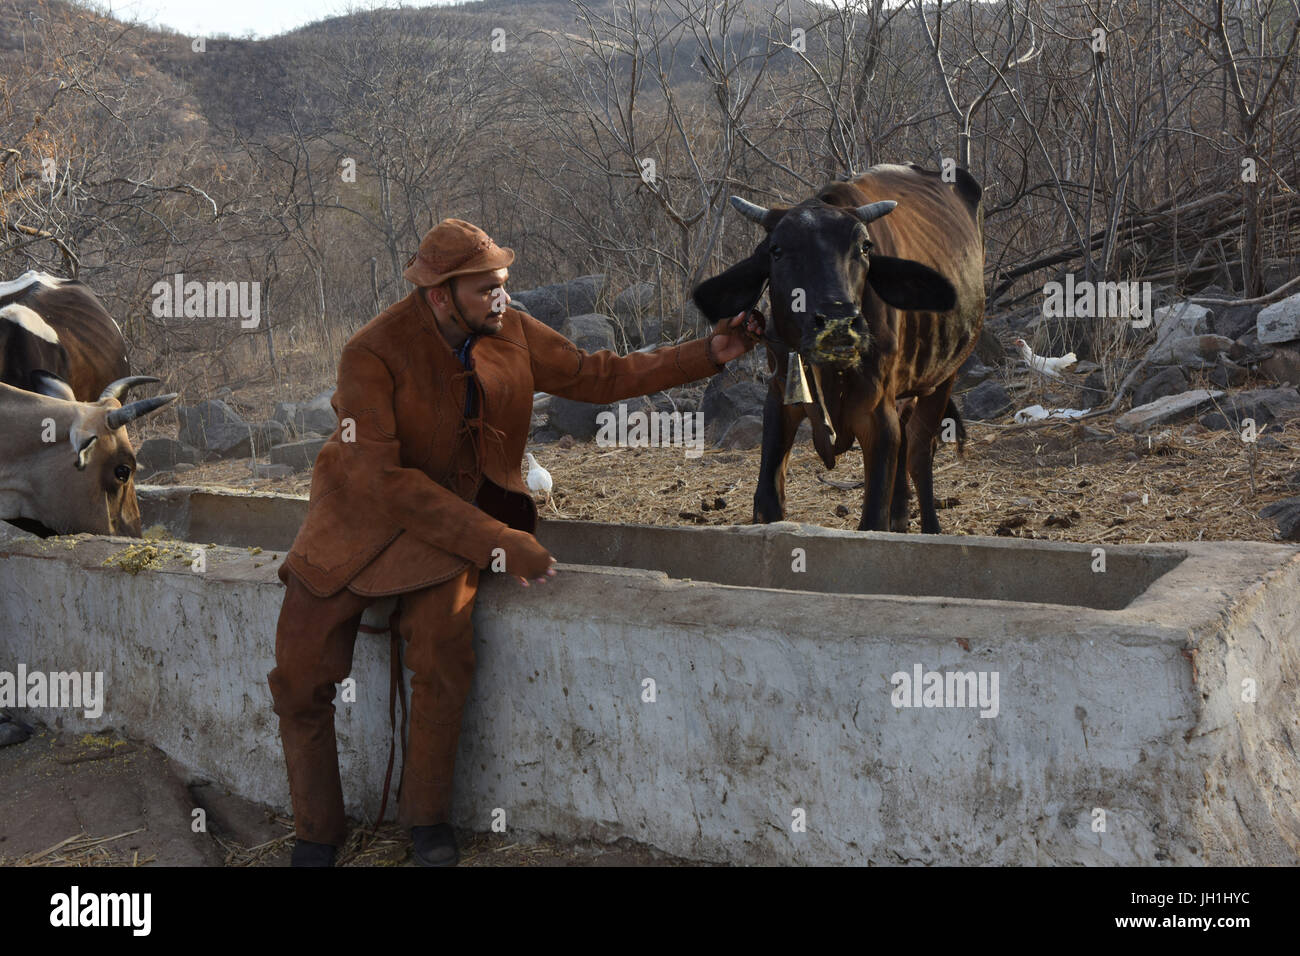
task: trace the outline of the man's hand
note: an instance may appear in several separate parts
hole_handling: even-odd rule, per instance
[[[709,339],[709,357],[715,364],[722,365],[742,355],[754,347],[763,333],[765,322],[762,313],[755,309],[748,312],[743,312],[732,318],[719,321]]]
[[[526,532],[506,527],[495,543],[505,551],[505,571],[516,577],[525,588],[529,586],[528,578],[532,578],[538,583],[544,583],[547,577],[553,576],[557,573],[552,566],[556,561],[534,536]]]

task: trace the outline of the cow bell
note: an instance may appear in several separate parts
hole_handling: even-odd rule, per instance
[[[785,387],[784,405],[811,404],[813,400],[804,369],[801,355],[796,352],[791,352]]]

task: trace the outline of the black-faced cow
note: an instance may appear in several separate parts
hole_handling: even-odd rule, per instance
[[[129,375],[126,346],[121,330],[91,290],[79,281],[64,279],[32,271],[10,282],[0,283],[0,383],[36,392],[34,372],[44,369],[66,381],[79,401],[95,401],[109,383]]]
[[[96,533],[140,537],[141,519],[133,479],[136,466],[135,454],[124,425],[176,399],[173,393],[121,404],[120,399],[129,387],[156,379],[130,376],[107,384],[95,403],[76,401],[68,384],[50,373],[38,370],[33,375],[36,392],[0,384],[0,518],[39,533]]]
[[[765,405],[760,477],[754,499],[754,522],[771,522],[784,518],[784,478],[789,455],[801,418],[810,418],[815,447],[827,468],[858,439],[864,455],[864,503],[859,530],[907,530],[906,481],[898,481],[905,466],[917,489],[924,533],[941,531],[933,501],[933,447],[946,415],[951,414],[950,395],[960,366],[974,348],[982,325],[984,304],[981,187],[964,169],[957,169],[951,181],[912,164],[876,166],[850,181],[833,182],[796,206],[767,209],[732,196],[732,205],[768,232],[751,256],[695,288],[693,298],[705,316],[716,320],[754,306],[768,283],[771,315],[765,336],[774,373]],[[897,401],[915,399],[909,418],[905,461],[899,461],[903,437]]]

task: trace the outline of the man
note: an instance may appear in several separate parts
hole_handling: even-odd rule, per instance
[[[422,865],[455,865],[459,856],[450,822],[452,779],[462,711],[473,671],[471,616],[480,573],[497,557],[522,584],[554,575],[554,559],[534,537],[538,512],[521,478],[521,461],[530,426],[534,390],[597,404],[617,401],[710,376],[752,347],[762,326],[753,317],[742,330],[743,315],[719,322],[709,337],[623,358],[607,350],[588,355],[534,317],[510,308],[503,287],[515,255],[468,222],[447,218],[426,234],[403,275],[418,288],[365,325],[343,347],[333,402],[340,423],[315,463],[308,514],[279,574],[287,589],[277,629],[275,669],[268,675],[286,758],[297,834],[293,865],[330,866],[347,834],[334,731],[334,687],[350,673],[354,640],[363,610],[381,596],[401,595],[393,621],[406,645],[406,664],[413,671],[409,737],[398,796],[398,821],[412,830],[415,860]]]

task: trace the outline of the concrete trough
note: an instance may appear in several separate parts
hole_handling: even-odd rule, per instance
[[[554,521],[538,535],[560,560],[560,575],[541,588],[485,575],[475,612],[477,672],[462,731],[455,792],[455,823],[483,832],[501,818],[511,834],[611,842],[625,837],[687,858],[741,864],[1296,864],[1300,857],[1300,627],[1297,620],[1298,549],[1291,545],[1237,542],[1109,547],[999,538],[846,532],[802,525],[671,528]],[[128,539],[81,536],[40,541],[0,523],[0,672],[104,672],[103,713],[89,718],[81,707],[26,707],[25,713],[76,731],[113,727],[156,744],[196,776],[286,810],[287,786],[267,681],[283,589],[274,573],[305,512],[305,499],[146,486],[140,492],[146,526],[161,524],[180,541],[154,562]],[[336,700],[341,766],[349,812],[371,821],[377,811],[389,744],[387,639],[362,636],[356,644],[356,702]]]

